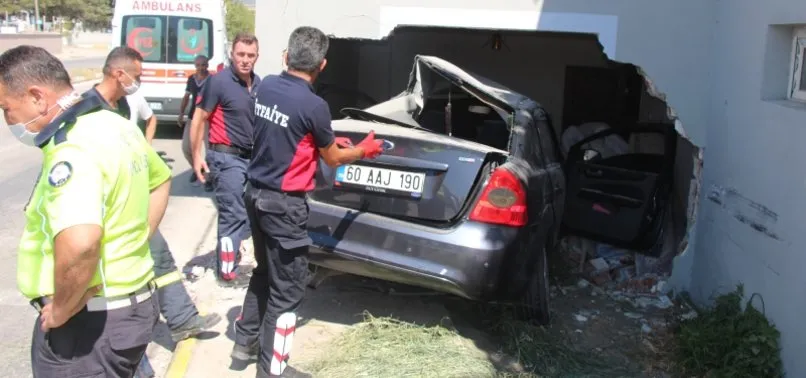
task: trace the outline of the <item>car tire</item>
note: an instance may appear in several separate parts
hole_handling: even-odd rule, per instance
[[[522,320],[532,324],[540,326],[549,324],[550,320],[549,303],[549,288],[547,248],[544,245],[536,262],[534,273],[528,283],[521,299],[521,303],[517,307],[517,314]]]

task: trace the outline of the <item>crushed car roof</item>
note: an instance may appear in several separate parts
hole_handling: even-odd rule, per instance
[[[457,66],[450,62],[435,56],[421,55],[416,55],[414,65],[410,77],[408,86],[409,90],[413,87],[417,80],[416,71],[419,63],[423,63],[430,68],[449,78],[449,80],[456,81],[460,85],[469,86],[514,109],[518,109],[540,107],[533,99],[516,92],[503,85],[485,77],[471,73]],[[531,102],[531,107],[525,104]]]

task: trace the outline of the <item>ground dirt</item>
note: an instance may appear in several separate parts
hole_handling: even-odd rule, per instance
[[[656,289],[658,279],[631,282],[629,287],[612,285],[608,287],[597,286],[575,275],[565,273],[562,267],[556,266],[551,292],[552,323],[546,327],[535,327],[514,320],[509,309],[501,306],[483,305],[458,298],[413,287],[343,274],[327,278],[317,289],[309,289],[305,305],[299,313],[300,319],[294,341],[291,364],[306,370],[329,358],[329,347],[354,325],[364,322],[367,317],[389,317],[422,326],[440,325],[455,332],[475,346],[475,354],[488,360],[500,376],[546,377],[668,377],[671,370],[669,322],[680,310]],[[233,322],[239,312],[244,290],[217,288],[208,269],[187,286],[196,298],[209,311],[216,311],[227,318],[216,330],[224,335],[207,338],[198,343],[186,377],[194,377],[201,373],[224,377],[241,377],[254,376],[254,366],[232,366],[228,357],[233,338]],[[201,271],[200,265],[209,267],[212,262],[209,253],[192,260],[185,269],[189,274],[195,265],[197,276]],[[252,263],[252,259],[246,258],[242,263],[246,270]]]

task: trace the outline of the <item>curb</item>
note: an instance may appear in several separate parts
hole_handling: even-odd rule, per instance
[[[189,364],[198,341],[197,337],[191,337],[177,343],[168,366],[165,371],[164,378],[184,378],[189,367]],[[202,248],[205,238],[213,231],[216,224],[217,214],[211,218],[203,235],[204,235],[196,246],[195,250],[198,251]],[[206,303],[196,303],[196,307],[199,315],[207,315],[206,307],[208,307]]]
[[[197,337],[191,337],[177,343],[175,350],[173,352],[171,360],[166,370],[164,377],[167,378],[183,378],[188,370],[189,364],[198,341]],[[203,311],[199,310],[199,315],[206,315]]]

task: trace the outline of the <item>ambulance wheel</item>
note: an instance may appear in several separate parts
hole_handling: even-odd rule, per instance
[[[550,320],[549,303],[549,287],[547,249],[545,245],[538,256],[533,274],[527,285],[520,302],[516,307],[516,315],[522,320],[532,324],[541,326],[549,324]]]

